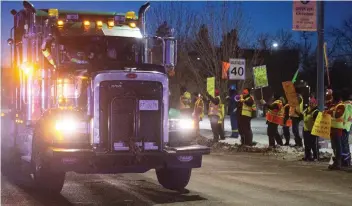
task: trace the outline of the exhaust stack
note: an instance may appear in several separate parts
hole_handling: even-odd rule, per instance
[[[146,15],[145,15],[150,6],[150,3],[148,2],[144,4],[144,5],[140,7],[138,14],[138,24],[142,31],[141,32],[144,38],[145,36],[146,37]],[[148,63],[148,42],[147,37],[146,39],[145,37],[144,49],[144,54],[142,60],[143,63]]]

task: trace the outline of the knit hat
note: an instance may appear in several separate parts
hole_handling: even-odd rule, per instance
[[[310,104],[313,105],[317,105],[318,103],[316,98],[312,97],[311,97],[309,101]]]
[[[215,94],[217,97],[220,93],[221,92],[217,89],[215,89]]]

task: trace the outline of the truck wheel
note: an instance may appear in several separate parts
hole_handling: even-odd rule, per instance
[[[47,163],[40,152],[35,152],[34,154],[33,152],[32,170],[32,174],[33,184],[35,188],[46,192],[53,193],[60,193],[63,187],[65,180],[65,172],[61,171],[56,171],[55,168],[51,168],[51,167],[48,161]]]
[[[188,185],[191,175],[192,168],[163,168],[161,169],[156,169],[156,173],[158,181],[164,188],[172,190],[178,190],[178,191],[182,190]]]

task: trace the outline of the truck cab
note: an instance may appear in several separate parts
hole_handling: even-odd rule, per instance
[[[190,144],[190,140],[195,134],[192,118],[169,117],[169,80],[168,71],[175,69],[177,57],[177,41],[172,37],[146,37],[145,32],[145,13],[150,6],[148,2],[139,9],[138,16],[133,12],[122,13],[108,12],[71,11],[56,9],[36,9],[31,3],[23,1],[23,10],[11,12],[14,17],[13,37],[8,40],[13,48],[14,91],[15,131],[15,140],[13,146],[20,163],[28,166],[36,187],[47,191],[60,192],[64,184],[65,173],[69,171],[80,173],[143,173],[155,168],[159,183],[167,189],[178,190],[185,188],[190,179],[192,169],[201,167],[202,155],[209,154],[211,149],[200,145]],[[150,41],[160,41],[163,60],[161,64],[152,64],[148,56]]]

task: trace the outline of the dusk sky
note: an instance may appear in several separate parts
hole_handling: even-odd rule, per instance
[[[247,2],[242,2],[245,16],[251,19],[251,27],[255,29],[256,34],[266,32],[274,34],[278,29],[290,30],[292,27],[292,1],[280,2]],[[133,10],[133,11],[137,12],[139,8],[144,2],[139,1],[131,2],[122,2],[124,1],[116,2],[102,2],[104,1],[97,2],[89,1],[91,2],[73,1],[69,2],[57,1],[47,1],[43,2],[33,1],[32,2],[36,8],[47,8],[70,9],[84,10],[101,11],[111,11],[124,12]],[[5,57],[9,55],[9,48],[6,43],[6,41],[9,37],[11,29],[13,25],[13,18],[10,12],[11,9],[22,10],[22,1],[1,1],[1,47],[2,65],[9,65],[9,61]],[[341,25],[343,19],[345,19],[352,15],[352,2],[341,2],[331,1],[325,3],[325,24],[326,28],[333,26],[337,26]],[[203,2],[199,2],[195,3],[190,4],[195,10],[200,9]],[[295,32],[297,37],[299,32]],[[152,2],[152,4],[158,2]]]

